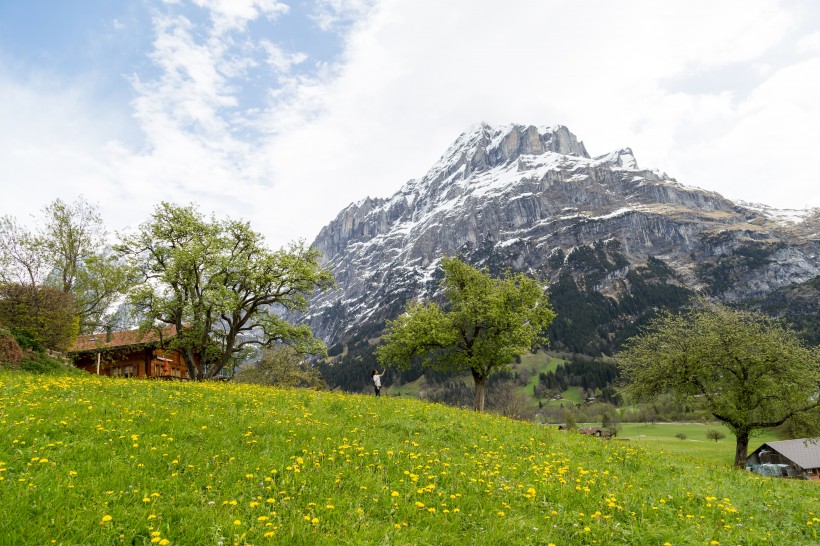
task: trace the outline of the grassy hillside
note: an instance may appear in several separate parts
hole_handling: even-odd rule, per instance
[[[643,449],[636,442],[604,441],[531,424],[407,399],[272,389],[217,383],[174,383],[83,377],[48,377],[0,371],[0,537],[2,544],[537,544],[810,544],[818,542],[820,490],[815,483],[770,479]]]

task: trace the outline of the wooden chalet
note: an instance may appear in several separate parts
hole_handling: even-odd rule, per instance
[[[115,377],[154,378],[163,379],[188,379],[188,369],[181,354],[176,351],[167,349],[162,346],[175,336],[177,327],[169,326],[158,331],[152,330],[140,332],[139,330],[120,331],[80,336],[68,352],[76,367],[83,369],[93,374]]]
[[[746,463],[747,469],[764,475],[786,477],[803,478],[820,481],[820,439],[800,439],[766,442],[747,457]]]

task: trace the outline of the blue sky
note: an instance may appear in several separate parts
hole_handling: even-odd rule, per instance
[[[197,202],[203,211],[247,219],[276,246],[298,238],[310,240],[348,203],[367,197],[388,197],[410,178],[421,177],[461,132],[478,122],[568,126],[595,155],[631,146],[640,166],[660,169],[679,181],[739,199],[785,208],[820,207],[820,187],[814,164],[820,142],[820,6],[812,1],[733,0],[706,2],[512,0],[505,2],[474,0],[131,0],[2,0],[0,10],[0,179],[5,193],[0,212],[24,220],[57,197],[71,201],[81,195],[99,205],[111,231],[125,229],[146,219],[158,201]]]

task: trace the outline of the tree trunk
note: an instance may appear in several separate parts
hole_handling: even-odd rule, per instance
[[[734,464],[734,468],[744,469],[746,464],[746,460],[748,452],[749,436],[749,431],[736,431],[736,450]]]
[[[475,371],[472,371],[475,385],[475,395],[474,399],[475,403],[474,408],[476,412],[483,412],[485,404],[486,385],[487,377],[480,374]]]

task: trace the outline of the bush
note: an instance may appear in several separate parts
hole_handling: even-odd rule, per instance
[[[77,337],[79,327],[74,302],[71,295],[49,287],[18,284],[2,284],[0,288],[0,322],[11,331],[22,345],[38,351],[44,348],[61,351],[67,349]]]
[[[515,380],[508,379],[503,381],[493,384],[491,389],[488,389],[487,398],[487,406],[489,410],[507,417],[520,420],[534,420],[536,409],[531,401],[531,397],[521,394],[518,390],[518,385]]]
[[[716,442],[721,439],[725,438],[725,434],[718,430],[709,429],[706,434],[707,439],[713,440]]]
[[[319,389],[328,387],[317,369],[304,360],[304,356],[296,352],[293,348],[286,346],[276,346],[263,352],[259,361],[248,366],[241,368],[234,377],[235,382],[295,388],[314,388]]]
[[[27,357],[20,361],[19,368],[23,371],[39,374],[52,374],[66,371],[69,369],[58,360],[43,354],[30,353]]]
[[[24,354],[18,342],[11,333],[4,329],[0,329],[0,366],[5,366],[13,368],[17,368],[20,362],[23,358]]]

